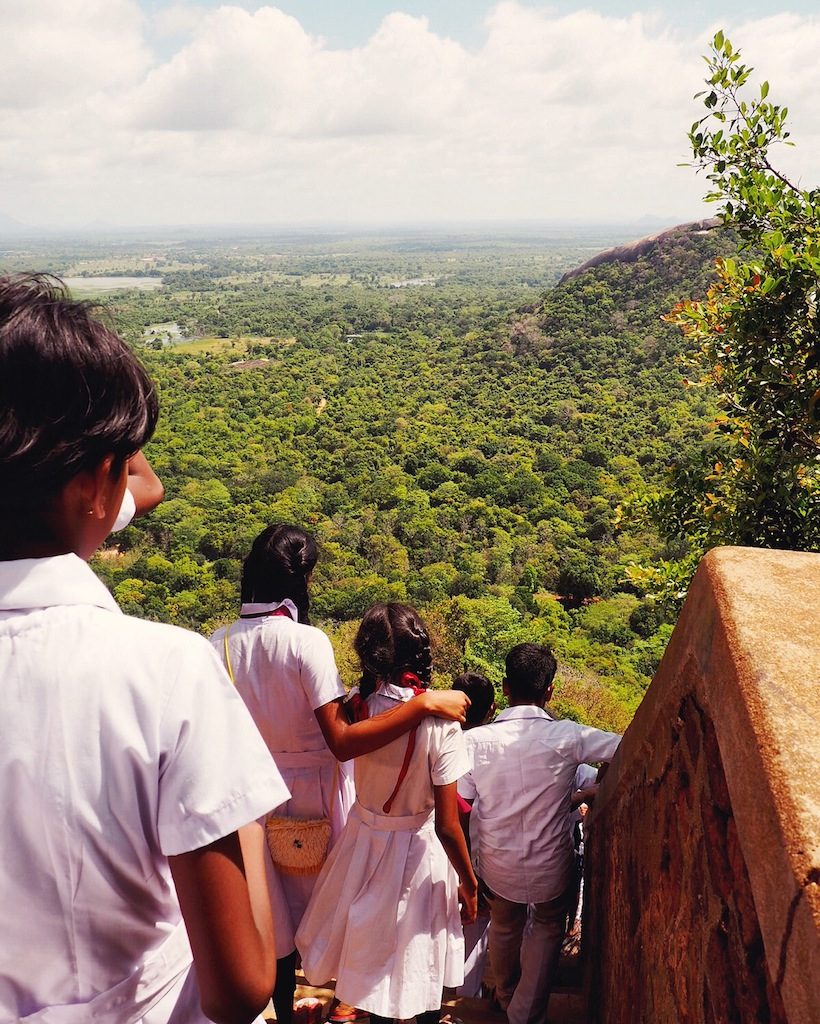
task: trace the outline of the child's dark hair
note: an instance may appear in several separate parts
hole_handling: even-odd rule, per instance
[[[72,300],[61,280],[45,275],[27,274],[0,277],[0,514],[22,518],[58,492],[80,472],[95,466],[109,453],[115,456],[115,470],[149,440],[157,423],[158,403],[152,380],[132,351],[113,331],[94,318],[91,304]]]
[[[367,611],[358,629],[354,642],[354,648],[361,662],[362,674],[360,685],[361,698],[365,699],[374,692],[380,681],[398,682],[404,672],[412,672],[425,686],[430,684],[432,669],[432,657],[428,630],[417,611],[410,606],[398,603],[378,603]]]
[[[470,706],[467,710],[465,727],[469,728],[483,724],[494,702],[495,696],[493,685],[486,677],[474,672],[466,671],[458,676],[453,683],[453,690],[466,693],[470,700]]]
[[[523,643],[512,648],[506,656],[506,683],[511,697],[516,700],[543,704],[548,690],[553,681],[557,667],[556,659],[549,648],[544,645],[529,643]]]
[[[308,578],[318,560],[318,549],[314,538],[304,530],[296,526],[280,523],[269,526],[257,536],[244,562],[241,581],[241,598],[243,602],[271,603],[289,599],[297,606],[300,622],[309,623]]]

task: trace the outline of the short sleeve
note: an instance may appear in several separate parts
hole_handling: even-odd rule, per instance
[[[291,796],[241,697],[236,693],[210,645],[201,637],[185,633],[185,649],[175,652],[174,664],[177,671],[160,723],[160,768],[157,828],[162,851],[167,857],[197,849],[227,835],[285,802]]]
[[[468,771],[459,778],[458,783],[458,794],[466,800],[475,800],[477,793],[473,773],[474,760],[473,759],[474,747],[469,732],[465,738],[465,747],[468,763]]]
[[[433,722],[434,729],[440,733],[440,741],[437,745],[437,750],[431,752],[433,756],[431,767],[431,778],[434,786],[443,786],[455,782],[469,770],[470,764],[468,759],[462,730],[457,723],[437,720]]]
[[[576,760],[578,764],[588,761],[609,761],[613,757],[622,737],[618,734],[611,733],[585,726],[577,725],[576,730]]]
[[[317,628],[309,627],[309,631],[301,653],[300,680],[311,711],[344,697],[346,692],[337,668],[331,642],[325,634]]]

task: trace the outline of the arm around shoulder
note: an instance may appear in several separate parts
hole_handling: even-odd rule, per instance
[[[342,761],[365,754],[385,746],[419,724],[425,717],[432,716],[454,721],[464,721],[469,700],[464,693],[452,691],[427,691],[413,699],[399,704],[394,709],[352,724],[348,720],[341,701],[333,701],[316,709],[314,713],[329,748],[337,759]]]

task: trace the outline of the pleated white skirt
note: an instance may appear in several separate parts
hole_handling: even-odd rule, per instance
[[[457,893],[457,877],[435,832],[432,811],[408,816],[374,814],[356,802],[341,837],[321,871],[295,939],[306,977],[311,984],[321,984],[335,977],[337,998],[380,1016],[406,1018],[441,1007],[442,986],[457,986],[463,982],[464,948]]]

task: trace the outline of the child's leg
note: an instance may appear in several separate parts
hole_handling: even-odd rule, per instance
[[[569,890],[561,896],[553,900],[532,905],[520,952],[521,976],[507,1007],[507,1013],[509,1024],[546,1024],[547,1006],[566,929],[566,917],[571,895]]]
[[[272,999],[278,1024],[292,1024],[294,998],[296,986],[296,966],[297,952],[295,951],[285,957],[277,959],[277,966],[276,981]]]
[[[394,1018],[390,1018],[382,1017],[372,1013],[370,1013],[369,1016],[370,1020],[370,1024],[394,1024]]]
[[[527,922],[528,905],[515,903],[494,895],[490,902],[489,956],[496,988],[496,997],[502,1009],[506,1011],[514,992],[521,973],[520,954],[524,929]]]
[[[440,1007],[439,1009],[419,1014],[416,1015],[416,1024],[439,1024],[441,1013]]]

